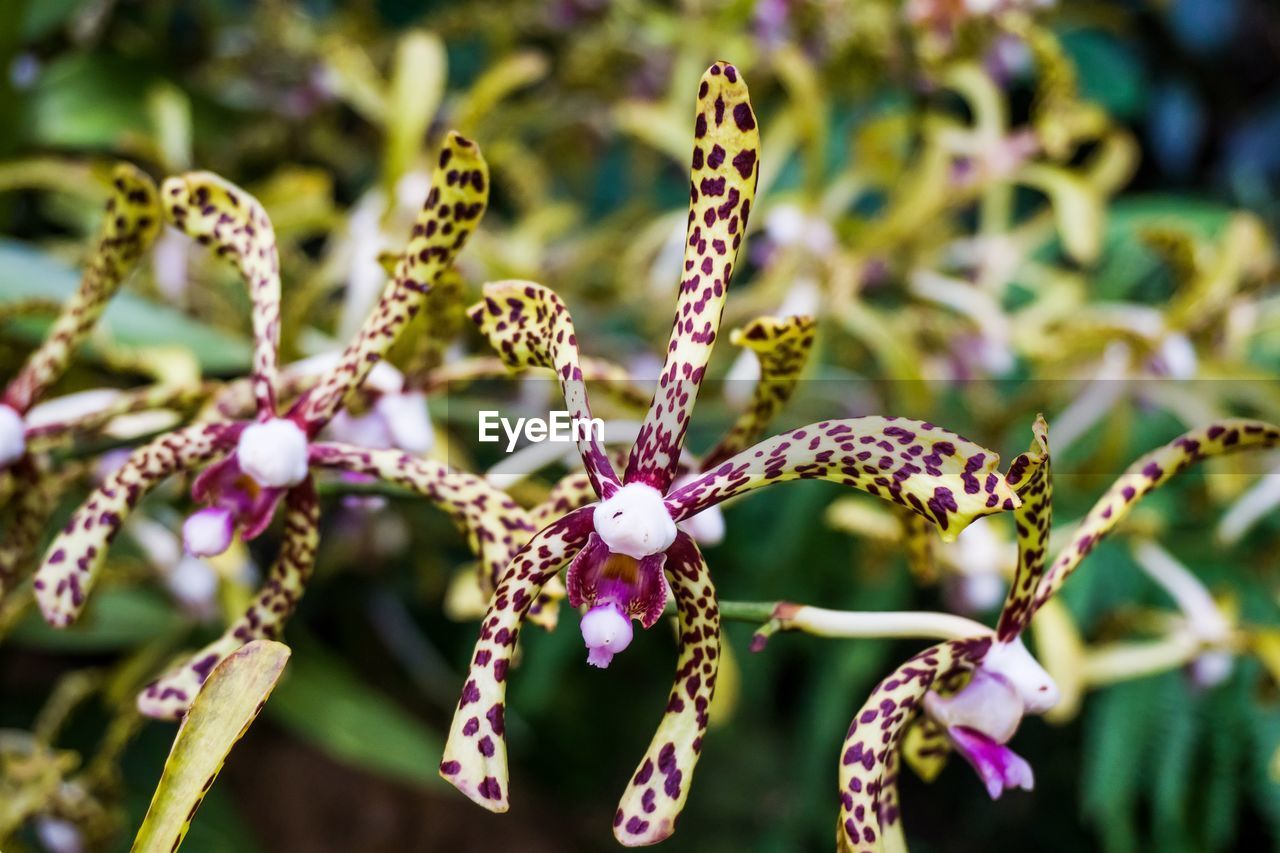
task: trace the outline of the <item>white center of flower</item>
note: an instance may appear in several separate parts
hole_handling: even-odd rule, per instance
[[[25,425],[22,417],[16,410],[9,406],[0,404],[0,466],[7,466],[22,456],[25,451]]]
[[[249,475],[260,485],[267,488],[282,488],[297,485],[306,477],[308,469],[308,442],[305,434],[297,424],[287,419],[276,418],[267,421],[250,425],[241,434],[237,449],[238,460],[242,470]]]
[[[1022,701],[1024,713],[1041,714],[1056,706],[1060,698],[1059,690],[1049,673],[1040,665],[1025,647],[1019,637],[1011,641],[994,643],[982,664],[983,668],[1002,676],[1014,687]]]
[[[638,560],[651,555],[663,552],[673,543],[677,533],[676,526],[664,504],[663,497],[657,490],[645,484],[633,483],[623,486],[596,507],[594,514],[595,531],[612,552],[626,555]]]
[[[925,708],[930,717],[947,728],[960,726],[982,733],[998,743],[1006,743],[1016,731],[1023,717],[1022,704],[1017,691],[1007,679],[980,668],[975,670],[969,684],[952,696],[944,697],[932,690],[925,696]]]

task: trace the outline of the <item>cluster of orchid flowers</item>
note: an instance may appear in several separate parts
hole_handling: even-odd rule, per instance
[[[699,80],[687,219],[675,317],[655,392],[625,454],[613,453],[589,430],[577,442],[583,468],[564,477],[540,506],[523,507],[488,479],[427,459],[432,433],[424,391],[441,377],[406,377],[383,361],[408,324],[454,276],[453,264],[487,207],[489,173],[476,143],[451,133],[441,152],[426,201],[378,302],[346,348],[304,365],[279,365],[281,279],[272,223],[253,196],[209,173],[188,173],[155,185],[130,166],[119,169],[101,240],[79,291],[19,375],[7,385],[0,410],[0,465],[4,465],[6,542],[0,548],[0,593],[19,586],[52,508],[47,446],[104,426],[123,413],[205,401],[189,425],[152,437],[105,477],[52,540],[29,585],[47,622],[65,628],[82,613],[114,538],[148,492],[173,475],[192,474],[190,497],[199,507],[181,525],[186,553],[208,559],[259,535],[282,514],[282,542],[260,592],[221,636],[154,680],[138,696],[138,709],[149,717],[181,720],[215,667],[251,640],[278,637],[311,576],[321,532],[316,476],[324,471],[403,486],[445,510],[462,526],[481,561],[475,580],[487,603],[440,767],[442,777],[492,812],[509,806],[504,695],[523,621],[554,622],[558,598],[578,609],[588,665],[604,668],[636,640],[633,622],[650,629],[674,605],[679,641],[676,677],[653,740],[627,785],[614,818],[614,836],[625,846],[652,844],[670,835],[690,791],[721,663],[721,616],[710,571],[699,547],[725,536],[720,505],[769,484],[798,479],[826,479],[879,497],[901,511],[908,544],[932,527],[949,543],[980,518],[1010,511],[1016,527],[1017,567],[995,629],[950,614],[856,614],[779,604],[754,649],[775,629],[798,629],[835,636],[916,636],[942,639],[883,680],[854,717],[839,759],[839,848],[872,851],[904,848],[896,784],[902,760],[929,779],[953,749],[974,767],[990,795],[1033,786],[1033,768],[1008,746],[1024,716],[1049,713],[1062,696],[1055,679],[1024,645],[1022,635],[1084,557],[1147,494],[1196,461],[1280,443],[1280,426],[1231,419],[1203,426],[1139,460],[1101,497],[1055,560],[1047,559],[1052,510],[1048,426],[1038,419],[1031,448],[1001,473],[996,453],[928,422],[872,416],[824,420],[759,440],[793,391],[813,343],[816,320],[800,312],[756,318],[732,336],[757,362],[754,396],[727,436],[699,459],[685,449],[686,435],[716,340],[755,199],[761,164],[760,134],[745,82],[734,65],[717,61]],[[41,416],[41,401],[114,292],[166,222],[234,265],[249,289],[255,340],[248,381],[198,393],[163,386],[121,393],[56,419]],[[531,281],[490,282],[468,314],[499,357],[476,360],[453,374],[466,377],[533,368],[553,372],[571,417],[591,418],[586,381],[626,379],[626,371],[582,356],[569,310],[553,291]],[[1180,660],[1200,659],[1229,647],[1231,632],[1186,577],[1150,549],[1147,560],[1195,628]]]

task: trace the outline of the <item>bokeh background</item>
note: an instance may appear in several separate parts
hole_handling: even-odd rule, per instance
[[[434,149],[449,127],[479,140],[494,170],[492,210],[461,263],[467,287],[510,276],[554,286],[573,307],[584,349],[653,374],[671,319],[695,80],[712,59],[729,59],[745,72],[764,134],[765,192],[725,319],[731,325],[780,306],[819,313],[816,361],[778,426],[870,411],[933,419],[1011,457],[1026,446],[1037,411],[1075,431],[1058,456],[1058,518],[1075,520],[1129,460],[1178,434],[1199,410],[1279,417],[1280,293],[1269,235],[1280,220],[1280,7],[1268,0],[1061,0],[1045,3],[865,0],[324,2],[6,0],[0,33],[0,299],[66,295],[99,210],[110,162],[127,158],[159,176],[194,167],[215,170],[261,197],[278,228],[284,269],[285,356],[305,357],[349,336],[380,287],[376,251],[396,248]],[[674,662],[674,639],[660,625],[605,671],[589,669],[570,613],[551,634],[528,631],[510,696],[513,810],[499,817],[475,808],[435,776],[475,629],[446,615],[452,573],[471,557],[442,514],[402,498],[362,512],[329,498],[320,568],[285,638],[295,650],[287,677],[205,801],[186,850],[610,850],[613,806],[659,718]],[[1178,670],[1092,692],[1069,721],[1027,721],[1015,745],[1036,767],[1037,789],[993,802],[959,761],[929,785],[905,773],[901,796],[915,851],[1258,850],[1277,846],[1280,790],[1271,758],[1280,742],[1280,701],[1267,657],[1246,655],[1210,690]],[[847,722],[875,682],[918,644],[777,635],[759,655],[748,652],[752,624],[729,625],[732,659],[690,798],[669,851],[827,850],[834,834],[836,758]],[[791,600],[849,609],[989,607],[999,599],[966,597],[963,579],[921,584],[898,543],[866,534],[876,522],[831,510],[838,488],[795,483],[729,507],[727,539],[707,552],[723,600]],[[175,608],[137,548],[122,542],[86,626],[58,635],[25,614],[0,645],[0,727],[27,730],[68,673],[150,665],[218,629]],[[110,314],[109,333],[126,346],[184,350],[210,378],[238,376],[247,362],[248,310],[236,280],[183,242],[168,236]],[[1256,626],[1277,625],[1278,515],[1273,512],[1231,548],[1215,537],[1222,510],[1276,463],[1253,456],[1192,475],[1152,500],[1131,526],[1154,535]],[[1138,569],[1123,536],[1097,550],[1064,595],[1078,632],[1091,642],[1134,635],[1143,613],[1173,605]],[[129,743],[114,779],[119,830],[104,849],[125,849],[156,783],[174,727],[153,722]],[[540,399],[546,388],[446,387],[431,403],[451,461],[480,470],[498,460],[467,422],[479,400]],[[695,450],[709,448],[748,385],[722,345],[692,437]],[[69,716],[59,745],[90,753],[116,707],[95,697]],[[0,325],[0,357],[15,366],[43,327],[27,320]],[[127,381],[90,355],[64,390]],[[1229,295],[1215,303],[1183,299],[1193,282],[1218,275]],[[1072,410],[1097,375],[1130,389]],[[249,555],[266,561],[277,538],[269,533]],[[41,850],[33,826],[13,843]],[[995,121],[991,135],[963,133],[979,121]],[[460,349],[481,352],[479,339],[463,333]]]

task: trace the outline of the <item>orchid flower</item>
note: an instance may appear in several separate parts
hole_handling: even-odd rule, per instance
[[[54,401],[38,405],[66,370],[77,347],[85,341],[113,295],[154,240],[160,228],[160,213],[154,184],[147,175],[130,165],[117,165],[100,235],[77,291],[61,309],[45,339],[6,386],[0,399],[0,474],[12,479],[12,500],[8,505],[7,538],[0,550],[0,597],[15,581],[17,572],[36,546],[58,494],[40,486],[44,464],[36,454],[42,446],[75,432],[90,429],[139,404],[138,394],[103,390],[93,400],[101,405],[65,407]],[[84,402],[86,395],[70,395]],[[152,402],[143,395],[142,404]]]
[[[620,478],[590,430],[577,443],[597,502],[569,512],[541,529],[513,558],[490,602],[441,763],[440,774],[475,802],[493,811],[506,811],[508,801],[504,714],[506,681],[522,619],[539,592],[566,562],[570,603],[586,609],[581,626],[590,664],[604,667],[633,640],[632,620],[653,626],[674,593],[681,642],[677,673],[664,718],[614,817],[615,836],[626,846],[654,843],[670,835],[689,790],[716,681],[720,629],[714,589],[702,552],[678,524],[721,502],[769,484],[797,479],[825,479],[863,489],[927,516],[951,539],[974,518],[1014,508],[1017,498],[995,469],[999,460],[992,453],[932,424],[876,417],[824,421],[784,433],[733,454],[680,488],[673,488],[689,421],[717,334],[729,282],[754,196],[760,141],[746,86],[735,67],[719,61],[704,74],[698,91],[686,251],[673,329],[655,394]],[[556,370],[571,418],[591,416],[581,376],[576,335],[568,310],[554,292],[526,281],[491,284],[471,314],[511,367],[546,366]]]
[[[910,659],[876,687],[853,720],[845,740],[839,770],[840,815],[837,832],[839,849],[849,851],[905,850],[895,781],[903,754],[927,779],[936,773],[952,748],[976,768],[993,799],[1010,787],[1032,788],[1034,781],[1030,765],[1007,746],[1025,714],[1043,714],[1055,705],[1059,692],[1053,680],[1022,644],[1021,636],[1037,611],[1050,601],[1077,566],[1141,499],[1193,464],[1215,456],[1280,445],[1280,426],[1252,420],[1224,420],[1190,431],[1134,462],[1094,505],[1051,564],[1046,561],[1052,492],[1047,428],[1042,419],[1035,424],[1032,448],[1014,460],[1005,478],[1022,499],[1014,514],[1019,548],[1018,568],[993,634],[953,640],[932,647]]]
[[[165,434],[139,449],[92,494],[53,541],[35,580],[36,596],[46,621],[60,628],[77,618],[102,566],[106,550],[130,512],[151,488],[175,473],[201,469],[192,486],[193,498],[208,505],[188,518],[183,528],[187,551],[196,555],[212,555],[228,548],[234,532],[249,540],[267,527],[279,503],[285,504],[283,542],[265,585],[241,617],[216,640],[148,687],[138,699],[142,713],[159,718],[180,718],[215,664],[252,639],[277,636],[303,591],[316,557],[319,513],[312,470],[333,469],[373,476],[411,489],[441,506],[468,530],[471,543],[494,575],[531,531],[523,510],[479,478],[395,449],[369,449],[315,439],[339,411],[347,395],[361,386],[417,311],[436,278],[448,269],[487,206],[488,171],[475,143],[451,133],[441,153],[428,198],[393,277],[364,326],[331,368],[282,415],[278,408],[279,267],[271,224],[257,200],[210,173],[194,173],[168,180],[161,192],[169,221],[235,264],[247,281],[252,299],[255,342],[251,383],[257,411],[253,419],[200,423]]]

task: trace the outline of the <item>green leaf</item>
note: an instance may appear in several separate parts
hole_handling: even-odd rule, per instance
[[[201,689],[179,729],[151,804],[133,845],[134,853],[171,853],[178,848],[202,799],[221,769],[229,752],[256,717],[279,679],[290,656],[290,650],[284,644],[268,640],[256,640],[233,653],[215,668]]]
[[[436,769],[444,747],[442,739],[388,698],[361,681],[342,661],[326,653],[314,643],[301,646],[289,676],[280,687],[269,710],[270,717],[336,760],[381,775],[419,785],[435,787],[442,784]]]
[[[245,370],[249,367],[251,348],[247,341],[230,333],[204,325],[169,307],[151,302],[129,293],[115,295],[105,312],[99,328],[121,343],[133,346],[181,346],[191,351],[206,372],[217,374],[231,374]],[[67,264],[20,242],[0,238],[0,302],[35,297],[67,299],[79,284],[79,273]],[[21,337],[34,343],[42,338],[49,320],[23,320],[14,322],[8,327]],[[91,340],[88,349],[92,356],[93,345]]]
[[[54,629],[45,622],[34,609],[28,612],[18,624],[8,639],[15,645],[60,652],[104,652],[135,648],[164,634],[178,630],[183,622],[170,602],[155,591],[141,588],[106,587],[96,591],[82,617],[67,629]]]

